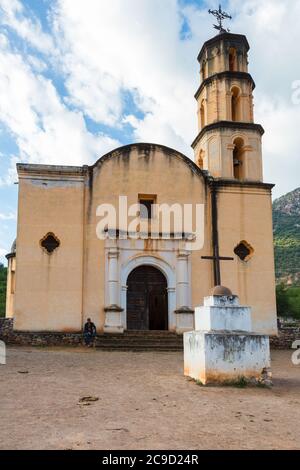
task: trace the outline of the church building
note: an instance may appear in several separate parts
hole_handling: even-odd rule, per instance
[[[61,166],[17,164],[19,187],[17,238],[8,256],[7,317],[13,317],[15,331],[58,332],[80,332],[87,318],[91,317],[99,332],[122,334],[129,330],[166,330],[180,334],[194,328],[194,310],[216,285],[224,285],[240,297],[241,304],[252,306],[254,331],[272,335],[277,334],[271,193],[273,185],[263,182],[262,147],[263,127],[254,122],[253,101],[254,80],[248,72],[248,42],[245,36],[223,31],[204,44],[199,54],[201,82],[195,95],[198,105],[198,134],[192,144],[195,155],[194,161],[174,149],[151,143],[136,143],[119,148],[99,158],[93,166]],[[198,205],[204,208],[203,243],[199,249],[193,249],[193,233],[177,233],[172,220],[169,233],[159,228],[156,234],[150,232],[142,237],[131,237],[128,229],[120,221],[120,196],[127,197],[127,206],[137,205],[146,209],[138,214],[144,225],[159,218],[156,209],[157,205],[179,206]],[[105,238],[98,237],[99,207],[116,207],[118,214],[112,237],[107,227]]]

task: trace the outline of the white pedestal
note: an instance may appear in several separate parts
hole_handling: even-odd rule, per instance
[[[251,308],[239,306],[238,296],[224,297],[213,296],[205,298],[204,307],[198,307],[195,312],[195,321],[196,331],[184,333],[184,374],[200,382],[204,385],[211,384],[233,383],[242,378],[249,381],[270,383],[270,357],[269,336],[252,333],[251,320]]]
[[[122,309],[117,306],[112,306],[105,309],[105,311],[106,317],[105,318],[104,333],[116,334],[123,334],[124,332],[124,327],[122,323],[122,315],[123,309]]]
[[[175,311],[176,319],[176,333],[178,334],[182,334],[185,332],[191,331],[194,327],[194,311],[188,307],[184,307]]]

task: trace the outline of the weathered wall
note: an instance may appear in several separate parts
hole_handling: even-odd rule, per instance
[[[268,334],[277,334],[274,262],[271,199],[270,191],[262,188],[234,186],[225,186],[220,189],[218,199],[220,246],[220,255],[225,256],[232,256],[234,248],[242,241],[248,242],[254,250],[253,256],[247,261],[242,261],[234,254],[234,261],[221,261],[222,271],[222,283],[239,296],[241,305],[250,306],[252,310],[253,331]]]
[[[227,128],[211,130],[204,134],[195,147],[195,160],[197,161],[201,151],[204,152],[204,169],[209,171],[215,178],[223,178],[234,179],[233,168],[233,156],[234,142],[236,138],[241,138],[244,142],[243,165],[242,171],[243,175],[242,180],[249,181],[263,181],[262,156],[261,135],[255,129],[244,131],[239,128],[237,123],[236,128]]]
[[[139,203],[139,195],[146,194],[157,195],[157,204],[205,204],[205,244],[202,250],[193,252],[190,257],[191,307],[201,305],[213,286],[213,263],[200,257],[212,254],[210,192],[204,177],[187,158],[170,149],[159,146],[139,144],[122,148],[102,158],[92,168],[32,166],[19,166],[20,186],[19,191],[18,246],[15,310],[15,330],[79,332],[87,317],[92,317],[99,331],[103,330],[105,321],[106,293],[105,285],[106,277],[105,241],[97,239],[96,228],[100,219],[96,215],[97,206],[106,203],[118,207],[119,195],[128,196],[128,205]],[[221,262],[222,272],[222,282],[241,298],[241,303],[253,307],[254,329],[262,333],[276,333],[276,315],[270,190],[259,186],[250,187],[233,184],[222,187],[218,198],[219,215],[220,255],[236,257],[233,262]],[[244,239],[254,247],[254,257],[246,263],[239,260],[233,253],[235,246]],[[40,245],[40,241],[49,232],[53,232],[60,241],[60,247],[49,256]],[[160,253],[155,250],[156,244],[145,240],[143,255],[161,257]],[[175,262],[170,268],[176,272]],[[178,247],[175,243],[173,249],[177,253]],[[117,228],[121,228],[117,221]]]
[[[206,221],[205,252],[210,251],[210,227],[209,212],[207,202],[208,193],[203,178],[188,159],[184,160],[178,153],[160,146],[148,145],[134,145],[116,152],[108,158],[104,158],[97,163],[91,171],[89,183],[86,187],[86,229],[85,252],[84,318],[91,316],[99,328],[103,328],[105,317],[104,309],[105,305],[105,257],[104,242],[97,239],[96,234],[96,226],[100,219],[96,217],[96,209],[99,204],[108,203],[118,207],[119,195],[128,196],[128,206],[138,203],[139,195],[148,194],[157,196],[156,204],[206,204]],[[192,286],[192,303],[197,304],[207,293],[211,286],[211,270],[209,266],[205,273],[200,273],[195,267],[199,261],[199,252],[192,254],[192,275],[194,279]],[[156,256],[161,256],[155,249],[157,244],[144,241],[144,254]],[[176,270],[176,264],[171,267]]]
[[[16,330],[41,331],[76,331],[81,329],[82,323],[82,276],[83,254],[83,207],[84,201],[83,180],[80,173],[70,169],[64,169],[60,167],[31,166],[31,172],[26,171],[21,164],[18,168],[19,178],[18,231],[17,235],[18,245],[18,253],[16,279],[15,314],[15,326]],[[60,247],[50,255],[41,247],[41,241],[48,232],[53,232],[60,242]]]

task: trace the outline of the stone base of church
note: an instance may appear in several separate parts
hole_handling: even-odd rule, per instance
[[[105,308],[105,312],[106,316],[105,318],[104,333],[113,334],[123,334],[125,330],[123,325],[122,322],[122,317],[123,309],[116,305],[112,305],[112,306]]]
[[[176,330],[175,330],[177,334],[182,334],[186,332],[190,331],[194,329],[194,310],[193,310],[188,307],[183,307],[175,311],[176,317]]]
[[[204,385],[213,384],[235,383],[243,379],[248,382],[270,384],[271,379],[270,366],[270,355],[269,338],[268,336],[245,332],[214,332],[193,331],[184,334],[184,374],[200,382]]]

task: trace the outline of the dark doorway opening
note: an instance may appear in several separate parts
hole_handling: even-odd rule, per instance
[[[168,308],[167,285],[167,280],[161,271],[151,266],[140,266],[132,271],[128,277],[127,284],[128,288],[127,293],[127,330],[168,330]]]

